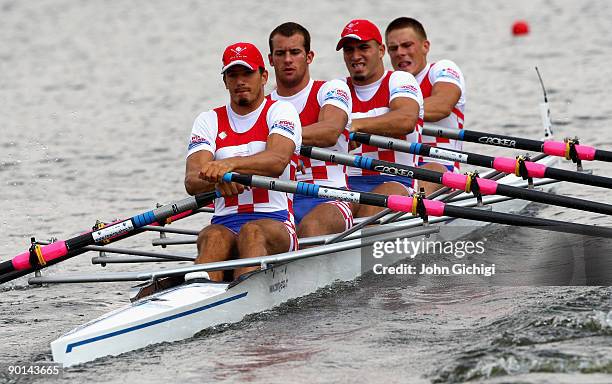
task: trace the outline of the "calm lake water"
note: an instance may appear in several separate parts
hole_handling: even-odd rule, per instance
[[[67,238],[96,221],[125,217],[184,196],[183,179],[187,137],[197,113],[224,104],[228,98],[219,74],[223,47],[238,40],[248,40],[266,50],[269,30],[288,20],[300,22],[311,31],[316,57],[310,71],[315,78],[329,79],[346,76],[341,54],[333,50],[342,27],[352,18],[369,18],[383,29],[390,20],[402,14],[422,20],[432,41],[430,60],[453,59],[463,70],[469,91],[465,127],[469,129],[540,138],[541,125],[538,107],[543,95],[533,66],[540,69],[549,94],[554,128],[559,138],[579,135],[583,143],[612,148],[612,105],[607,94],[612,54],[612,7],[608,1],[473,1],[460,5],[451,1],[312,2],[142,1],[88,1],[65,0],[26,2],[0,0],[0,71],[0,261],[26,250],[31,236]],[[587,383],[612,381],[612,306],[609,287],[507,286],[407,286],[401,279],[366,276],[357,281],[334,286],[232,326],[207,331],[185,342],[161,345],[68,369],[57,382],[94,383],[146,382],[155,383],[250,382],[254,383],[299,382],[460,382],[472,380],[493,383]],[[0,365],[50,361],[49,343],[70,329],[127,302],[128,283],[29,287],[23,278],[0,290]],[[525,249],[518,264],[543,267],[534,244],[543,242],[542,234],[523,230],[494,228],[487,234],[499,260],[520,257],[510,250]],[[612,226],[610,217],[552,207],[530,206],[529,214],[560,220]],[[609,190],[565,184],[557,192],[612,204]],[[84,255],[51,268],[52,273],[98,271]],[[516,19],[528,19],[532,33],[522,38],[511,37],[510,26]],[[595,174],[612,175],[612,164],[588,163]],[[509,155],[502,149],[467,144],[466,150]],[[142,235],[139,241],[121,242],[122,247],[143,247],[154,235]],[[194,216],[180,225],[198,229],[208,218]],[[0,381],[40,382],[44,379],[10,377],[0,371]],[[111,266],[109,271],[148,269],[152,266]]]

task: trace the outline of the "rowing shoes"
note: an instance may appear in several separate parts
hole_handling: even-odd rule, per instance
[[[395,211],[410,213],[414,216],[420,216],[423,222],[428,222],[428,216],[444,216],[507,225],[532,227],[557,232],[612,238],[612,228],[581,224],[571,223],[499,212],[487,211],[477,209],[455,206],[434,200],[425,199],[419,193],[412,196],[386,195],[327,187],[301,182],[284,181],[268,177],[252,175],[243,175],[235,173],[226,173],[222,179],[227,182],[234,182],[249,186],[319,198],[325,198],[375,206],[389,208]]]

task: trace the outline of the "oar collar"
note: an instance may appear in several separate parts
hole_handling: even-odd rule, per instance
[[[30,264],[33,268],[38,269],[45,266],[47,263],[43,256],[41,246],[36,241],[33,236],[31,239],[31,245],[29,249],[29,255],[30,253],[29,260]]]

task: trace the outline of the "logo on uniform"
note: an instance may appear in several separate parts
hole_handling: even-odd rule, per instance
[[[394,95],[398,93],[408,93],[417,96],[419,92],[418,88],[412,85],[408,84],[404,84],[392,90],[392,95]]]
[[[227,137],[227,133],[223,131],[220,133],[219,133],[218,137],[222,140],[226,138]]]
[[[270,130],[271,132],[275,130],[276,129],[280,129],[285,131],[291,134],[292,135],[294,135],[295,127],[294,123],[292,121],[286,120],[280,120],[275,122],[272,126]]]
[[[190,142],[188,148],[188,150],[190,150],[201,145],[211,145],[209,141],[203,137],[195,134],[191,136]]]
[[[326,93],[325,98],[324,96],[324,101],[331,100],[337,100],[344,104],[348,109],[349,97],[348,93],[341,89],[333,89]]]
[[[446,77],[454,79],[458,81],[460,80],[460,76],[458,72],[452,68],[449,67],[447,68],[442,69],[439,76],[442,77]]]

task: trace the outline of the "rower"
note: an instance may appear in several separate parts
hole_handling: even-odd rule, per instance
[[[231,171],[277,177],[282,180],[294,180],[296,163],[301,141],[301,124],[295,108],[288,102],[267,100],[264,96],[264,89],[268,76],[261,53],[253,44],[241,42],[228,46],[223,53],[223,80],[230,97],[230,104],[199,114],[193,125],[186,164],[185,186],[188,193],[195,194],[216,189],[224,196],[215,200],[215,212],[210,224],[200,232],[197,240],[198,252],[196,263],[204,263],[228,260],[235,257],[244,258],[262,256],[297,250],[297,239],[289,194],[257,188],[246,190],[239,184],[222,182],[223,174]],[[223,271],[210,272],[211,280],[223,281]],[[234,271],[235,278],[255,268],[241,268]]]
[[[455,129],[462,129],[464,122],[464,112],[466,99],[464,77],[458,66],[450,60],[440,60],[434,63],[427,64],[427,56],[430,46],[424,27],[420,22],[412,18],[400,17],[391,22],[386,29],[385,38],[391,63],[396,71],[406,71],[415,76],[420,85],[424,100],[424,126],[432,125]],[[459,172],[459,163],[442,160],[419,157],[417,166],[440,172],[452,171]],[[457,140],[421,135],[421,142],[428,145],[456,150],[462,150],[462,142]],[[424,188],[427,195],[442,187],[438,184],[426,182],[422,182],[418,185]]]
[[[269,62],[274,68],[277,87],[269,96],[272,100],[283,100],[291,103],[299,113],[302,126],[302,144],[321,147],[348,154],[348,125],[351,108],[350,90],[345,82],[341,80],[324,81],[311,79],[309,69],[315,54],[310,48],[310,34],[302,25],[288,21],[278,26],[270,33],[269,40],[270,51]],[[309,237],[342,232],[350,228],[353,222],[351,204],[347,202],[296,195],[293,201],[298,237]],[[337,188],[347,188],[345,166],[304,157],[299,157],[303,168],[297,175],[297,180]]]
[[[345,26],[335,50],[342,49],[345,64],[350,76],[346,80],[351,92],[352,102],[352,122],[351,131],[399,138],[417,142],[423,117],[422,96],[417,81],[411,73],[386,71],[383,62],[385,50],[379,29],[369,20],[353,20]],[[382,175],[378,172],[349,168],[348,172],[349,188],[357,190],[383,194],[408,195],[412,193],[413,181],[410,177],[395,175]],[[411,166],[415,165],[415,155],[364,145],[351,150],[351,153]],[[354,211],[356,217],[371,216],[383,209],[359,204]]]

